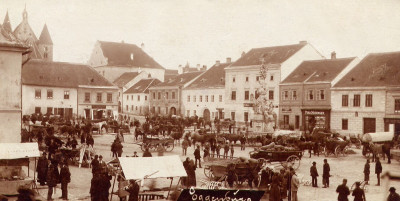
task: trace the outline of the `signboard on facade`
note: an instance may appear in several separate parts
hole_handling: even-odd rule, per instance
[[[323,111],[319,111],[309,110],[305,110],[305,115],[325,115],[325,112]]]
[[[244,107],[254,107],[254,103],[244,103]]]
[[[92,105],[92,109],[106,109],[106,105]]]

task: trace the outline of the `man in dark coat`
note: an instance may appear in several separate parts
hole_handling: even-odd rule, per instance
[[[318,187],[317,182],[317,177],[319,176],[318,173],[316,166],[316,162],[314,161],[312,166],[310,168],[310,174],[312,178],[312,186],[314,187]]]
[[[142,156],[143,157],[152,157],[152,155],[150,151],[149,152],[149,148],[146,148]]]
[[[364,172],[364,180],[367,185],[369,181],[370,169],[370,161],[371,160],[367,159],[366,164],[365,163],[363,174]]]
[[[382,167],[379,157],[376,157],[375,172],[376,175],[377,173],[377,179],[378,181],[377,186],[380,186],[380,175],[382,172]]]
[[[43,186],[45,185],[47,173],[48,167],[49,164],[47,158],[46,160],[46,155],[44,152],[43,155],[39,158],[37,167],[38,177],[38,182],[39,182],[41,186]]]
[[[52,200],[53,188],[56,187],[57,184],[59,179],[57,174],[55,173],[58,172],[57,167],[52,164],[51,164],[48,170],[47,178],[48,192],[47,200]]]
[[[327,159],[324,159],[323,172],[323,183],[324,187],[323,188],[329,187],[329,183],[330,171],[330,166],[328,162],[327,163]]]
[[[139,195],[140,187],[136,181],[134,180],[130,180],[130,184],[126,189],[127,192],[129,192],[129,200],[127,201],[138,201],[139,199]]]
[[[394,187],[390,187],[390,190],[389,188],[390,193],[387,199],[387,201],[400,201],[400,197],[398,193],[396,193],[396,189]]]
[[[100,179],[101,181],[99,191],[100,189],[100,201],[108,201],[109,191],[109,190],[111,186],[111,181],[112,177],[109,175],[108,174],[106,170],[103,170],[103,174],[102,172]]]
[[[350,190],[349,189],[346,185],[347,183],[347,179],[343,179],[343,183],[337,187],[336,191],[339,195],[338,196],[338,201],[348,201],[348,195],[350,194]]]
[[[197,147],[194,152],[195,162],[195,166],[197,169],[197,161],[199,161],[199,168],[201,168],[201,160],[200,147],[198,144]]]
[[[98,173],[99,167],[98,155],[95,155],[95,156],[91,163],[93,177],[95,174],[96,173]]]
[[[61,198],[66,199],[68,199],[68,183],[70,183],[71,179],[71,174],[69,169],[67,163],[64,163],[60,171],[61,185],[62,194]]]
[[[184,167],[187,174],[187,177],[182,177],[182,182],[184,186],[188,187],[189,170],[190,160],[190,159],[188,156],[185,161],[183,163],[183,167]]]
[[[96,173],[93,177],[91,181],[90,192],[91,197],[91,201],[96,201],[100,200],[100,188],[99,190],[101,181],[100,176],[100,174]]]
[[[366,201],[365,194],[364,190],[360,188],[361,184],[360,182],[356,182],[356,187],[353,191],[352,196],[354,196],[354,201]]]

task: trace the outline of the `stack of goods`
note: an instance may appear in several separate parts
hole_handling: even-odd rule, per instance
[[[269,144],[261,147],[260,149],[266,151],[292,151],[296,149],[292,147],[286,147],[281,145],[277,145],[273,142]]]

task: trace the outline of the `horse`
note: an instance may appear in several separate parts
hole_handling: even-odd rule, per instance
[[[384,144],[375,144],[372,142],[371,141],[368,145],[367,150],[369,150],[371,152],[373,156],[372,161],[375,161],[376,157],[380,155],[383,159],[384,161],[385,159],[385,155],[389,157],[390,157],[390,145],[386,143]]]

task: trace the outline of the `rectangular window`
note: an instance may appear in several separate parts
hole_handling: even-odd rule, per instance
[[[193,96],[193,102],[196,102],[196,96]]]
[[[145,96],[145,101],[147,101],[147,96]]]
[[[107,102],[112,102],[112,93],[107,93]]]
[[[289,100],[289,91],[285,91],[284,90],[282,99],[285,100]]]
[[[231,120],[235,120],[235,112],[231,112]]]
[[[222,95],[219,95],[219,102],[220,102],[224,101],[222,99]]]
[[[161,92],[158,92],[158,98],[160,101],[161,97]]]
[[[235,79],[236,81],[235,77],[232,77],[232,82],[235,83]]]
[[[97,102],[101,102],[102,100],[102,93],[97,93]]]
[[[134,105],[131,105],[131,111],[135,110],[134,109]]]
[[[259,95],[257,88],[254,93],[255,95],[255,99],[258,99]]]
[[[157,93],[153,92],[153,99],[156,99],[156,94]]]
[[[168,99],[168,94],[169,96],[168,92],[165,92],[165,99]]]
[[[313,90],[309,90],[307,91],[308,95],[307,93],[308,100],[314,100],[314,91]]]
[[[249,100],[249,91],[245,91],[244,98],[245,100]]]
[[[52,114],[53,112],[53,108],[51,107],[47,107],[47,111],[46,114]]]
[[[190,95],[188,95],[187,98],[187,102],[190,102]]]
[[[321,100],[325,100],[325,90],[318,90],[318,99]]]
[[[249,81],[249,77],[247,75],[245,79],[246,79],[246,83],[247,82]]]
[[[131,97],[132,102],[134,99],[132,94]]]
[[[126,111],[129,111],[129,108],[127,104],[126,107]]]
[[[64,99],[69,99],[69,96],[70,92],[68,91],[64,91]]]
[[[289,115],[283,115],[284,119],[284,123],[283,121],[284,125],[284,128],[289,128]]]
[[[129,95],[125,96],[127,97],[127,100],[129,100]]]
[[[231,100],[236,100],[236,91],[232,91],[231,94]]]
[[[211,102],[214,102],[214,95],[212,95],[211,98]]]
[[[372,107],[373,103],[373,98],[372,94],[366,94],[365,106],[368,107]]]
[[[161,110],[159,106],[157,109],[158,111],[158,113],[159,115]]]
[[[297,91],[293,90],[295,91],[292,91],[292,100],[297,100]]]
[[[348,95],[342,95],[342,107],[348,107],[348,99],[349,99]]]
[[[175,99],[175,92],[172,92],[172,99]]]
[[[360,94],[355,94],[354,97],[353,102],[353,106],[356,107],[360,107]]]
[[[47,99],[53,99],[53,90],[47,90]]]
[[[202,96],[200,94],[199,98],[199,102],[202,102]]]
[[[41,107],[35,107],[35,112],[36,114],[41,113]]]
[[[256,81],[258,82],[260,80],[260,76],[256,76]]]
[[[273,90],[269,90],[269,100],[274,100],[274,91]],[[279,97],[279,94],[278,95]]]
[[[348,130],[348,119],[342,119],[342,130]]]
[[[85,92],[85,102],[90,102],[90,93],[89,92]]]
[[[40,89],[36,89],[35,92],[35,98],[37,99],[41,99],[41,90]]]
[[[208,95],[206,95],[205,98],[205,102],[208,102]]]
[[[186,112],[186,116],[189,117],[190,117],[190,110],[187,110]]]
[[[139,94],[137,100],[140,101],[140,96]]]
[[[247,122],[248,120],[248,112],[244,112],[244,121]]]
[[[395,106],[394,111],[396,114],[400,114],[400,99],[395,99]]]
[[[274,80],[274,76],[272,74],[270,77],[270,81],[273,81]]]

